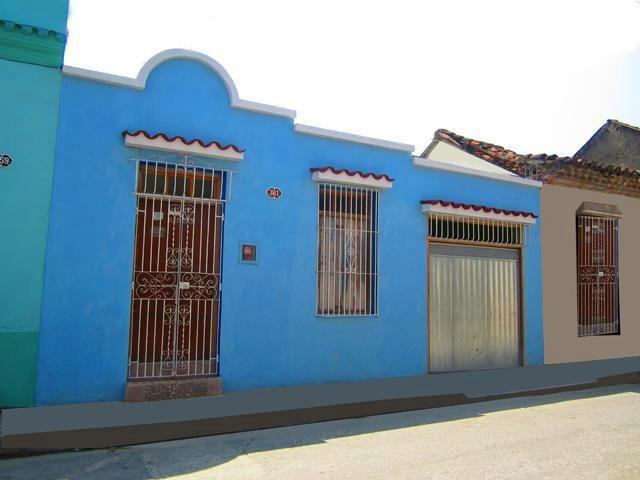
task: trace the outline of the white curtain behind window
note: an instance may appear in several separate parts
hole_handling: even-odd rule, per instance
[[[360,215],[351,215],[336,213],[330,215],[326,214],[320,216],[319,257],[319,276],[318,303],[321,313],[344,315],[364,313],[367,309],[366,284],[368,277],[364,261],[366,257],[368,233],[365,229],[365,219]]]

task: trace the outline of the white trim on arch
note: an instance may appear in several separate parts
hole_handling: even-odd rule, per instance
[[[153,56],[143,65],[136,78],[125,77],[64,65],[63,74],[67,76],[82,78],[104,83],[140,90],[144,90],[149,75],[159,64],[172,59],[187,59],[197,61],[206,66],[219,75],[226,87],[230,98],[231,106],[235,108],[263,113],[295,119],[296,115],[295,110],[250,101],[239,98],[237,89],[229,74],[219,62],[202,53],[184,49],[168,49]]]
[[[117,86],[139,90],[144,90],[149,75],[159,64],[172,59],[187,59],[197,61],[208,67],[221,78],[227,89],[232,108],[234,108],[288,118],[295,120],[297,114],[295,110],[285,108],[242,99],[239,97],[237,89],[229,74],[222,65],[212,58],[200,52],[184,49],[170,49],[159,53],[149,59],[140,70],[136,78],[126,77],[72,66],[64,65],[62,71],[65,76],[79,78]],[[415,146],[350,133],[326,129],[307,125],[295,124],[294,131],[298,133],[331,139],[366,145],[398,151],[411,153],[415,150]]]

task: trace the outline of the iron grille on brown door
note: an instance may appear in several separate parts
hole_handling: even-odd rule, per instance
[[[613,218],[579,215],[577,219],[577,250],[578,312],[578,335],[583,336],[619,333],[619,296],[618,273],[618,220]]]
[[[230,176],[229,172],[214,169],[146,161],[140,161],[138,168],[136,232],[132,294],[130,344],[129,353],[129,378],[145,378],[218,374],[218,340],[221,280],[221,249],[224,207]]]

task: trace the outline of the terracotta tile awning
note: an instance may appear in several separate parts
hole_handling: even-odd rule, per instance
[[[423,213],[440,213],[461,216],[484,218],[505,221],[521,223],[534,223],[539,216],[531,212],[514,210],[510,210],[492,207],[474,204],[468,204],[434,199],[432,200],[422,200],[421,203]]]
[[[189,140],[180,135],[172,136],[162,133],[151,134],[144,130],[129,131],[126,130],[122,132],[126,146],[146,149],[166,151],[179,154],[201,156],[227,160],[238,161],[243,159],[244,154],[244,150],[233,144],[223,145],[216,141],[204,141],[197,138]]]
[[[328,166],[324,167],[315,167],[310,169],[314,181],[321,182],[325,182],[382,189],[389,189],[393,186],[394,179],[385,174],[378,174],[356,170],[341,169],[337,169],[333,167]]]

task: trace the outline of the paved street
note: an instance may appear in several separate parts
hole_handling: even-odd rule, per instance
[[[66,453],[0,461],[0,479],[130,479],[141,480],[162,478],[246,480],[255,479],[566,479],[640,479],[640,385],[626,385],[584,391],[514,399],[341,421],[209,437],[107,450]]]

